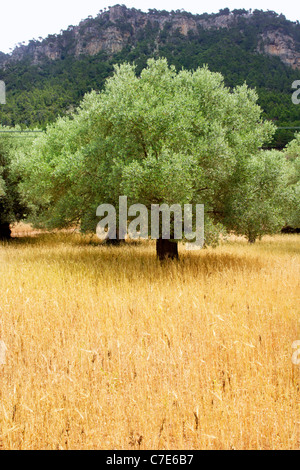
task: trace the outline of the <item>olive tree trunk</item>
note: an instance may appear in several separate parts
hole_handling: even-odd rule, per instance
[[[160,238],[161,239],[157,239],[156,244],[156,252],[158,257],[162,262],[162,260],[171,259],[178,259],[178,242]]]
[[[5,241],[6,241],[10,240],[11,236],[10,224],[8,223],[0,223],[0,240]]]
[[[119,230],[116,230],[116,238],[114,239],[107,238],[106,240],[106,244],[112,246],[118,246],[125,242],[125,240],[124,239],[120,239]]]
[[[254,244],[256,242],[257,236],[256,234],[250,233],[247,236],[249,245],[250,244]]]

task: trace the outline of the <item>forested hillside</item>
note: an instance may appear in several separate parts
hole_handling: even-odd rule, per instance
[[[27,45],[19,44],[10,55],[0,53],[0,79],[7,83],[7,104],[0,107],[0,124],[10,126],[45,127],[47,123],[54,121],[57,117],[73,110],[87,91],[102,89],[106,78],[112,74],[114,63],[135,62],[139,74],[149,57],[164,57],[179,70],[183,67],[187,69],[194,69],[206,63],[211,71],[220,71],[223,75],[227,86],[233,87],[245,83],[257,89],[260,104],[265,112],[265,116],[275,122],[278,127],[300,127],[300,107],[292,103],[292,83],[300,78],[300,25],[286,20],[284,16],[271,12],[237,10],[230,12],[227,8],[214,15],[195,15],[182,11],[171,12],[151,10],[147,13],[117,5],[101,13],[95,18],[90,17],[76,26],[72,26],[58,35],[50,35],[45,39],[33,40]],[[271,145],[280,149],[294,137],[294,129],[278,129]]]

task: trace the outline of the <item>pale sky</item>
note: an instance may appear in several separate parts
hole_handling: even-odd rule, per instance
[[[57,33],[62,29],[66,29],[70,25],[77,25],[81,19],[85,19],[90,15],[95,16],[102,8],[124,3],[128,7],[133,7],[147,12],[149,8],[164,9],[168,11],[184,8],[185,11],[196,13],[217,13],[221,8],[240,9],[247,9],[272,10],[285,15],[288,19],[293,21],[300,20],[300,8],[295,6],[299,0],[212,0],[208,2],[201,2],[193,0],[123,0],[114,0],[110,2],[99,0],[86,0],[82,1],[72,0],[8,0],[1,2],[0,11],[0,51],[8,53],[17,43],[25,41],[26,44],[30,39],[42,37]]]

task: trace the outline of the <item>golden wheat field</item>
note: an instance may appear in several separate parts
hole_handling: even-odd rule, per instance
[[[292,342],[300,340],[299,303],[300,238],[296,235],[281,235],[264,238],[251,247],[241,239],[220,244],[218,248],[189,253],[180,247],[180,261],[161,264],[156,260],[154,243],[129,243],[122,247],[99,246],[91,238],[57,233],[15,239],[11,244],[0,244],[0,338],[7,346],[6,363],[0,366],[0,448],[5,449],[294,449],[300,448],[300,367],[292,363]]]

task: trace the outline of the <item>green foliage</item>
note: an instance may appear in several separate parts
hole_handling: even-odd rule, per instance
[[[231,190],[227,195],[226,201],[224,207],[224,222],[228,228],[238,234],[246,235],[249,241],[253,242],[262,235],[276,233],[285,225],[287,218],[295,208],[295,204],[294,191],[290,184],[293,176],[293,169],[282,152],[274,151],[262,151],[256,155],[249,159],[240,159],[232,179]]]
[[[21,146],[23,150],[31,147],[31,138],[27,139],[27,142],[19,138],[17,133],[16,135],[9,132],[13,130],[19,130],[18,128],[14,129],[6,128],[0,126],[0,130],[7,132],[5,133],[1,132],[0,137],[0,224],[9,224],[25,217],[27,213],[27,206],[21,199],[18,186],[20,182],[20,179],[17,172],[13,168],[13,162],[17,153]]]
[[[288,144],[285,150],[288,157],[294,161],[299,161],[300,153],[300,132],[296,134],[294,139]]]
[[[21,125],[25,127],[33,127],[37,125],[44,127],[48,124],[55,121],[59,115],[66,115],[78,105],[85,93],[95,89],[101,89],[108,75],[112,73],[114,67],[106,61],[106,53],[101,53],[94,57],[83,56],[76,60],[72,55],[63,60],[46,60],[39,66],[31,64],[29,59],[25,59],[19,62],[9,64],[1,74],[1,79],[7,83],[7,105],[0,107],[0,119],[3,125],[10,126]]]
[[[299,79],[299,73],[283,63],[279,58],[258,53],[262,33],[276,31],[290,36],[294,42],[296,52],[300,50],[300,26],[273,12],[264,12],[256,10],[249,16],[245,10],[233,10],[234,19],[229,28],[205,29],[199,25],[198,30],[190,30],[185,37],[174,26],[174,19],[184,17],[207,21],[222,16],[229,17],[226,9],[214,15],[194,15],[180,11],[168,13],[164,11],[149,10],[149,20],[141,25],[135,18],[136,10],[129,10],[123,7],[123,17],[112,23],[108,11],[96,18],[86,20],[80,24],[80,34],[84,46],[114,25],[124,39],[124,48],[119,52],[108,56],[104,51],[92,56],[87,55],[75,56],[75,38],[74,28],[70,27],[59,36],[51,35],[40,44],[49,48],[57,47],[59,59],[53,60],[41,58],[39,64],[34,65],[32,51],[35,46],[34,40],[20,62],[10,60],[1,71],[1,79],[7,83],[7,105],[0,108],[0,120],[3,125],[11,126],[20,125],[33,127],[37,125],[44,127],[77,107],[87,91],[103,89],[106,78],[112,75],[114,65],[126,62],[135,63],[138,75],[145,67],[149,57],[164,57],[179,70],[183,67],[192,71],[207,63],[209,70],[222,73],[226,86],[235,87],[246,82],[249,87],[256,88],[259,99],[258,103],[264,109],[264,116],[280,127],[300,127],[299,106],[292,105],[291,98],[293,81]],[[293,130],[278,129],[268,147],[283,148],[293,137]],[[132,21],[137,21],[134,31],[129,20],[132,15]],[[162,30],[159,21],[167,19]],[[7,57],[0,56],[0,65]]]
[[[293,206],[286,221],[286,225],[296,228],[296,227],[300,228],[300,132],[295,137],[295,139],[288,144],[285,150],[285,154],[289,161],[290,161],[293,168],[293,172],[290,180],[290,184],[292,188],[293,192]]]
[[[93,92],[86,95],[79,108],[73,113],[48,126],[46,133],[34,141],[31,151],[20,153],[15,163],[23,175],[22,193],[35,209],[36,222],[48,227],[63,227],[80,221],[83,231],[94,231],[97,223],[96,208],[103,203],[113,203],[117,208],[119,195],[127,195],[130,203],[143,203],[149,208],[152,203],[205,204],[206,224],[213,237],[206,242],[213,242],[221,224],[240,233],[249,234],[249,224],[254,224],[257,236],[278,228],[280,212],[277,216],[277,205],[281,201],[273,194],[274,183],[284,185],[285,158],[279,155],[277,167],[273,153],[261,153],[260,148],[271,139],[274,129],[271,123],[262,120],[256,93],[243,85],[231,90],[225,87],[222,76],[203,67],[192,72],[184,70],[178,73],[162,59],[156,61],[151,59],[138,77],[130,64],[115,66],[115,73],[106,83],[105,89],[100,93]],[[263,205],[258,197],[248,198],[252,191],[257,194],[259,188],[264,193]],[[268,210],[272,211],[270,224],[265,222]],[[246,210],[248,223],[242,222]]]

